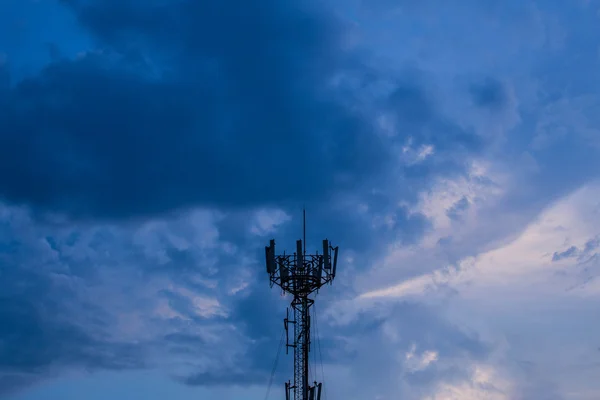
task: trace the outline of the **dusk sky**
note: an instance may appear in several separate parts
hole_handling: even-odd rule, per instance
[[[302,208],[306,206],[308,250],[317,250],[325,237],[341,248],[336,281],[316,295],[311,377],[324,382],[324,400],[600,400],[600,0],[0,0],[0,400],[260,400],[265,399],[290,297],[270,286],[264,263],[264,246],[274,237],[280,250],[291,252],[302,233]],[[292,378],[293,357],[282,352],[268,399],[284,399],[283,382]]]

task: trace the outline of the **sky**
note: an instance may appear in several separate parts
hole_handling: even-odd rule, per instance
[[[0,7],[0,400],[199,399],[283,399],[283,382],[292,378],[292,355],[277,355],[289,298],[269,286],[263,247],[274,237],[280,250],[291,252],[302,233],[302,208],[307,207],[307,249],[317,250],[324,237],[340,248],[337,279],[315,297],[311,378],[324,382],[324,400],[563,400],[600,399],[600,55],[600,0],[561,0],[320,0],[2,0]]]

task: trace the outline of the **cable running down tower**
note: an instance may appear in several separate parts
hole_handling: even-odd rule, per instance
[[[291,303],[292,319],[288,307],[284,324],[286,335],[286,353],[292,347],[294,354],[294,379],[285,383],[286,400],[321,400],[322,384],[315,382],[312,386],[309,381],[309,357],[311,341],[310,330],[310,308],[315,302],[309,296],[326,284],[331,284],[335,277],[338,254],[338,247],[332,247],[326,238],[322,243],[323,254],[306,254],[305,239],[305,222],[304,224],[304,248],[302,240],[297,240],[295,253],[287,255],[277,255],[275,251],[275,239],[270,240],[270,245],[265,247],[267,271],[269,275],[271,288],[276,284],[285,292],[294,296]],[[290,344],[289,329],[290,325],[293,325],[293,339]],[[303,216],[305,221],[305,212]]]

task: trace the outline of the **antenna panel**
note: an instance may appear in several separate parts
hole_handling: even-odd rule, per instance
[[[337,263],[338,255],[338,251],[339,247],[336,246],[333,250],[334,250],[333,265],[332,276],[335,276],[336,272]]]
[[[287,267],[284,263],[280,263],[279,269],[280,273],[281,281],[283,283],[287,282],[289,278],[289,271]]]
[[[323,270],[323,256],[319,256],[318,259],[318,264],[313,271],[314,277],[318,279],[321,279]]]
[[[330,259],[329,242],[327,239],[323,240],[323,255],[324,267],[327,271],[331,268],[330,261]]]
[[[276,269],[275,252],[275,241],[276,240],[272,239],[270,241],[270,245],[265,249],[266,257],[267,271],[270,275],[274,273]]]

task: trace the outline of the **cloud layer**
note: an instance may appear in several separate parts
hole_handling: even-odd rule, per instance
[[[273,237],[289,251],[301,231],[301,206],[308,207],[308,247],[326,237],[341,246],[340,272],[334,285],[318,294],[311,378],[324,380],[328,396],[352,399],[593,399],[598,397],[597,319],[599,142],[598,54],[597,1],[535,2],[345,2],[69,0],[28,2],[9,0],[0,23],[0,398],[26,400],[125,396],[145,390],[151,396],[262,398],[269,381],[288,300],[269,288],[264,272],[262,247]],[[272,397],[281,395],[281,381],[291,378],[291,356],[279,360]]]

